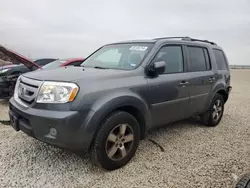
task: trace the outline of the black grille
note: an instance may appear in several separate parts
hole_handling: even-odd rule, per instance
[[[24,84],[31,87],[38,88],[39,86],[28,84],[30,83],[26,83],[21,80],[20,83]]]
[[[35,80],[27,78],[22,76],[17,84],[18,90],[18,98],[24,103],[28,105],[32,104],[35,100],[39,87],[40,86],[42,82],[40,81]]]

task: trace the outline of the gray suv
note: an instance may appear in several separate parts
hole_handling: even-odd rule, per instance
[[[10,119],[15,130],[23,132],[41,141],[77,152],[88,152],[95,163],[107,170],[113,170],[121,167],[130,161],[137,149],[140,139],[144,138],[150,129],[194,116],[199,117],[207,126],[216,126],[220,121],[223,115],[224,105],[228,99],[231,88],[230,83],[230,73],[227,59],[222,49],[214,43],[206,40],[200,40],[187,37],[170,37],[147,40],[129,41],[109,44],[102,47],[93,53],[78,67],[67,67],[57,69],[31,72],[20,76],[16,84],[14,96],[10,99],[9,108]]]

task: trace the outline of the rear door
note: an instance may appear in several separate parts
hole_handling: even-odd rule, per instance
[[[206,47],[200,46],[195,46],[187,45],[186,48],[187,53],[188,57],[188,71],[190,74],[190,113],[194,114],[203,112],[204,109],[213,85],[216,81],[216,76],[211,66],[211,61],[208,49]]]
[[[189,101],[189,94],[190,90],[189,85],[189,73],[186,72],[186,69],[183,46],[181,45],[166,45],[161,47],[155,56],[151,63],[161,61],[165,61],[166,63],[165,73],[158,76],[154,78],[148,78],[148,81],[150,89],[150,95],[149,99],[152,109],[152,121],[154,126],[163,125],[173,121],[180,120],[186,117],[188,113]]]

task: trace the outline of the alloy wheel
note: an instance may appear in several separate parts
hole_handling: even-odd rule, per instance
[[[214,121],[218,121],[222,114],[222,101],[218,99],[214,102],[213,108],[212,117],[214,120]]]
[[[106,142],[106,153],[109,159],[113,160],[114,161],[121,160],[126,157],[131,150],[134,142],[134,132],[131,126],[127,124],[119,124],[110,132]]]

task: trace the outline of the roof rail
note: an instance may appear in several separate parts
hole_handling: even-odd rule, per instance
[[[154,40],[169,39],[179,39],[187,41],[193,41],[202,42],[209,43],[213,45],[218,45],[214,42],[213,42],[206,40],[202,40],[188,37],[188,36],[184,37],[168,37],[154,38]]]
[[[190,37],[161,37],[159,38],[154,38],[154,40],[168,39],[183,39],[181,40],[186,39],[190,39]]]

